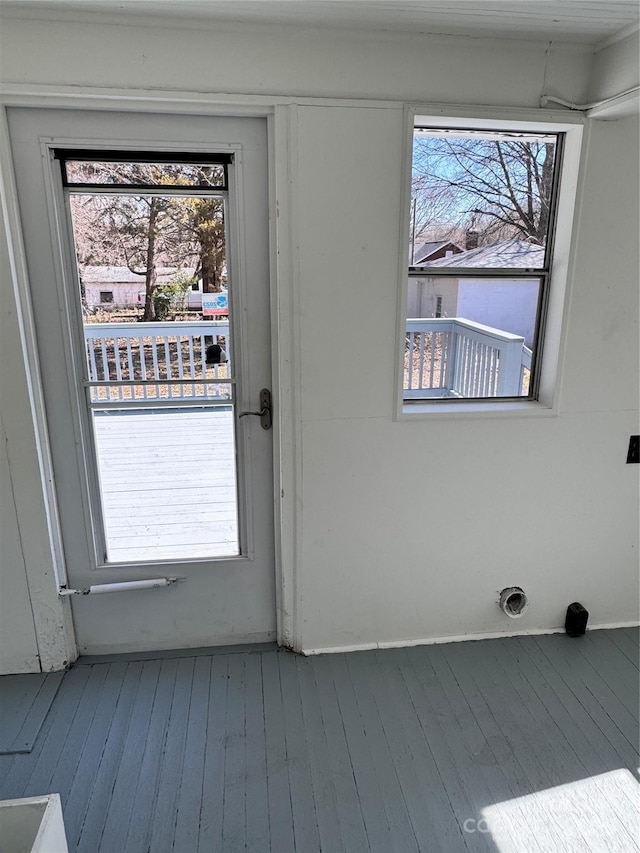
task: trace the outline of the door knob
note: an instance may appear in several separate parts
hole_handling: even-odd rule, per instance
[[[260,417],[261,427],[266,430],[270,429],[272,425],[272,417],[271,394],[267,388],[263,388],[260,393],[259,404],[260,402],[260,411],[247,411],[239,413],[239,419],[250,415]]]

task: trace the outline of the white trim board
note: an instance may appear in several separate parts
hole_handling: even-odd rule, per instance
[[[404,98],[328,97],[301,95],[256,94],[249,92],[230,92],[110,88],[106,87],[79,87],[50,84],[0,82],[0,98],[5,106],[38,106],[62,109],[77,107],[81,104],[83,109],[106,108],[121,111],[135,108],[183,113],[200,111],[220,115],[265,115],[276,106],[296,105],[305,106],[362,107],[384,109],[410,109],[417,113],[431,115],[476,115],[483,112],[499,112],[503,123],[505,117],[516,120],[556,123],[563,120],[574,124],[584,117],[584,112],[568,109],[560,105],[514,104],[471,103],[467,101],[455,102],[418,102]]]
[[[554,628],[517,631],[493,632],[458,635],[433,638],[418,638],[395,641],[388,641],[377,643],[352,644],[348,645],[307,649],[302,649],[301,654],[308,656],[375,650],[402,648],[427,645],[435,645],[468,641],[533,636],[541,636],[562,633],[566,632],[564,626],[559,626]],[[597,630],[613,630],[621,628],[631,628],[640,627],[640,623],[634,621],[617,623],[596,625],[587,627],[587,633]]]
[[[69,602],[58,598],[58,587],[67,580],[56,497],[53,485],[53,471],[35,335],[26,261],[5,109],[0,111],[0,197],[7,242],[8,262],[12,288],[17,308],[17,317],[22,351],[19,356],[23,359],[41,490],[37,495],[29,494],[19,486],[14,489],[18,519],[33,521],[35,511],[42,519],[46,530],[41,537],[33,537],[25,531],[21,538],[23,545],[28,588],[33,616],[41,670],[45,672],[62,669],[78,656]],[[47,551],[43,546],[44,535],[48,544]]]
[[[259,95],[248,93],[204,92],[176,90],[117,89],[96,87],[81,88],[43,84],[4,83],[0,84],[0,97],[5,106],[72,108],[90,109],[99,107],[122,111],[129,109],[158,110],[181,113],[202,112],[225,116],[265,115],[275,107],[295,104],[302,105],[364,107],[388,109],[392,108],[403,109],[404,103],[403,99],[331,98],[287,96],[271,94]]]

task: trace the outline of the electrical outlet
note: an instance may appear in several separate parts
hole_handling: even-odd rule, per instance
[[[628,452],[627,459],[627,463],[640,463],[640,435],[633,435],[630,436]]]

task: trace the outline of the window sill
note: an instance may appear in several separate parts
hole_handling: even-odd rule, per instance
[[[424,401],[407,403],[403,402],[401,411],[396,419],[400,421],[414,420],[480,418],[503,417],[556,417],[558,413],[556,408],[537,401],[528,400],[518,401],[481,401],[476,400],[465,402],[438,402]]]

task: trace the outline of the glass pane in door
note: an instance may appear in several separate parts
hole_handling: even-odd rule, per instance
[[[189,559],[232,556],[239,554],[233,414],[230,405],[184,409],[168,407],[158,409],[94,410],[93,416],[108,560],[112,562],[169,559]]]
[[[225,191],[220,189],[220,166],[213,172],[200,164],[73,162],[74,187],[67,184],[75,244],[86,356],[87,402],[94,438],[101,543],[107,563],[231,557],[240,554],[233,373],[225,229]],[[105,189],[106,173],[117,189]],[[127,192],[127,182],[136,184]]]

